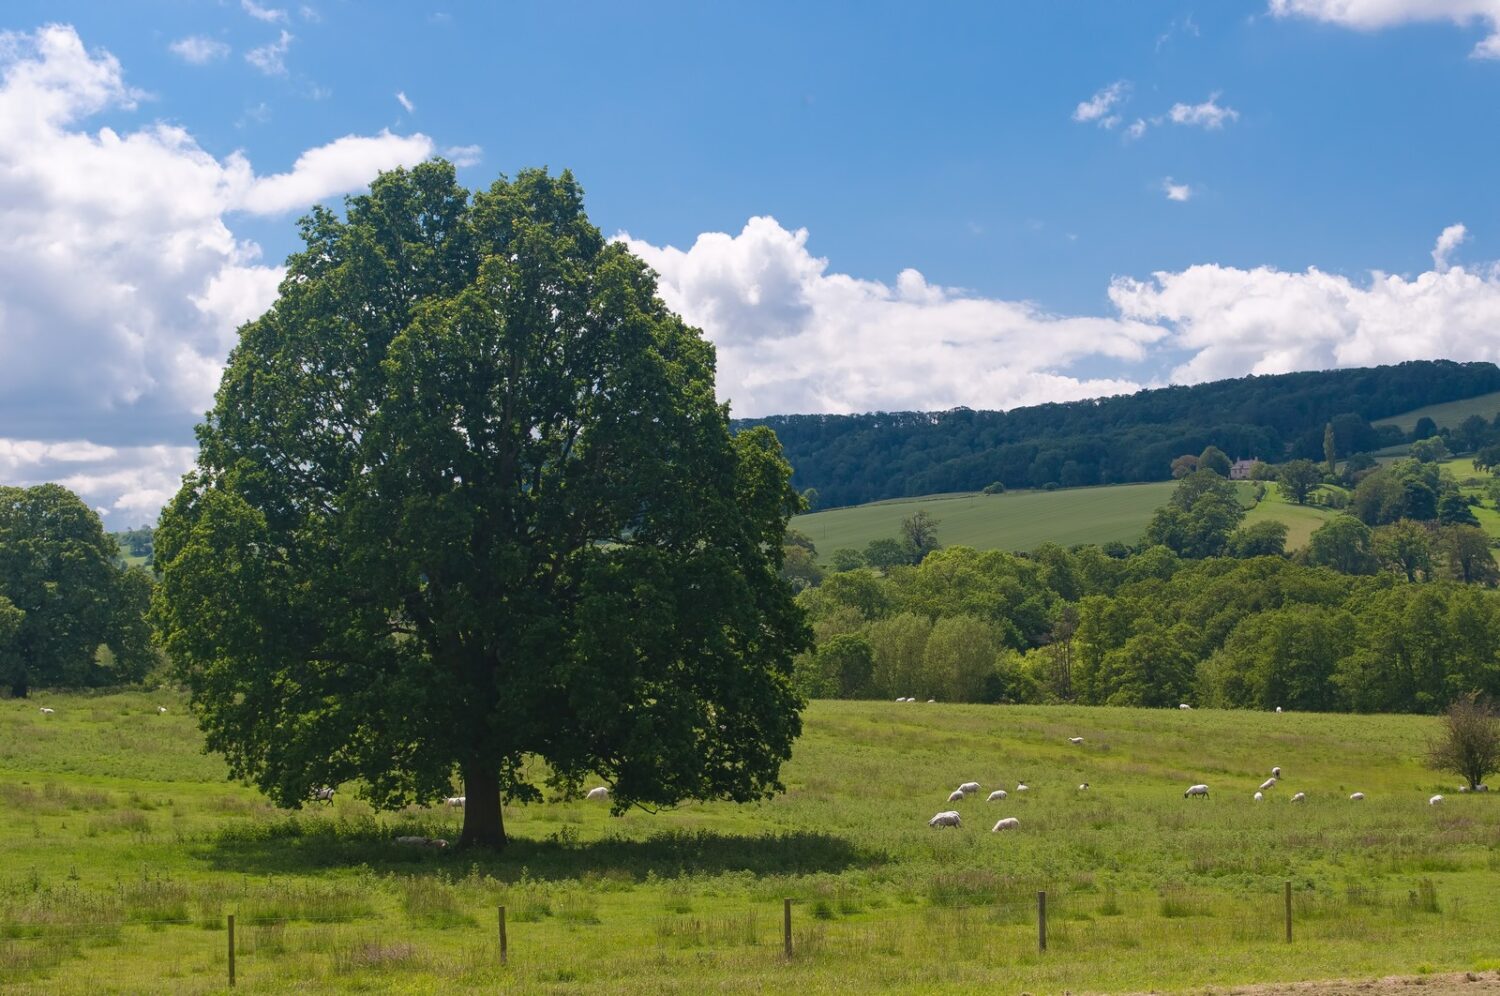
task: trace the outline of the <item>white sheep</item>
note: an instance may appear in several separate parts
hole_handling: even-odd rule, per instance
[[[55,711],[54,709],[47,707],[40,707],[40,713],[44,715],[53,715]]]
[[[1086,791],[1090,788],[1089,783],[1086,782],[1079,784],[1078,789],[1080,791]]]
[[[1348,798],[1352,801],[1363,801],[1365,797],[1364,793],[1358,791],[1351,794]]]
[[[1255,792],[1253,797],[1256,802],[1263,801],[1264,797],[1263,793],[1260,791]]]
[[[1019,792],[1025,792],[1029,791],[1029,786],[1023,782],[1017,784],[1016,791]]]
[[[462,796],[447,797],[443,800],[446,806],[454,808],[463,808],[466,804],[466,796]]]
[[[1196,784],[1189,787],[1184,793],[1184,798],[1195,797],[1209,798],[1209,787],[1205,784]]]
[[[1180,703],[1178,709],[1184,711],[1188,711],[1192,710],[1192,706],[1186,703]]]
[[[1306,801],[1306,793],[1299,791],[1292,796],[1290,800],[1293,803],[1300,803]]]
[[[964,801],[966,794],[960,789],[958,790],[954,790],[948,797],[947,801],[951,803]]]
[[[929,698],[927,701],[928,704],[935,704],[937,700]]]
[[[1273,778],[1278,779],[1282,778],[1282,773],[1279,766],[1274,766],[1271,770],[1271,774]]]
[[[1084,743],[1084,738],[1080,737],[1072,737],[1068,739],[1070,743],[1076,745],[1080,745]]]
[[[400,845],[409,846],[430,847],[436,849],[445,849],[448,845],[447,840],[440,838],[430,838],[423,836],[397,836],[394,841]]]
[[[959,786],[959,791],[967,795],[980,791],[980,784],[976,782],[971,781],[963,783]]]
[[[587,792],[585,798],[588,800],[603,800],[608,799],[609,795],[608,787],[600,786],[591,789]]]
[[[1431,797],[1428,801],[1428,805],[1438,805],[1444,801],[1444,797],[1440,794]]]
[[[157,711],[159,715],[166,714],[168,710],[165,706],[158,706]]]
[[[1469,787],[1466,785],[1461,785],[1457,788],[1459,793],[1466,793],[1469,791]]]
[[[1275,712],[1279,714],[1283,712],[1283,711],[1282,707],[1278,706],[1275,708]]]
[[[907,701],[904,697],[897,697],[894,701],[900,703]]]
[[[1260,791],[1265,791],[1269,790],[1275,786],[1277,782],[1277,778],[1273,777],[1268,779],[1259,786]]]
[[[989,794],[987,802],[1002,801],[1008,797],[1006,791],[1002,789],[997,789]]]
[[[1480,792],[1486,792],[1490,791],[1488,784],[1481,783],[1475,787],[1475,791]]]
[[[327,786],[321,786],[313,789],[311,796],[313,801],[322,802],[332,804],[334,800],[334,796],[335,792],[334,788]]]
[[[1004,830],[1018,829],[1020,824],[1018,819],[1013,817],[999,819],[992,828],[992,832],[998,832]]]
[[[961,826],[961,818],[959,813],[955,811],[944,811],[936,814],[929,822],[929,827],[957,827]]]

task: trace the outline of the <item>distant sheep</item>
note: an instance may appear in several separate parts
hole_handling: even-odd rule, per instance
[[[1283,711],[1282,707],[1278,706],[1275,708],[1275,712],[1279,714],[1283,712]]]
[[[1263,801],[1264,797],[1263,793],[1260,791],[1255,792],[1253,797],[1256,802]]]
[[[1268,779],[1259,786],[1260,791],[1267,791],[1274,787],[1277,783],[1277,779],[1273,777]]]
[[[1306,801],[1306,793],[1299,791],[1292,796],[1290,800],[1293,803],[1300,803]]]
[[[1006,791],[1002,789],[997,789],[989,794],[987,798],[987,802],[1002,801],[1008,797]]]
[[[949,802],[960,802],[964,800],[966,796],[964,792],[961,789],[952,791],[947,800]]]
[[[1431,797],[1428,801],[1428,805],[1438,805],[1444,801],[1444,797],[1440,794]]]
[[[1482,792],[1486,792],[1490,791],[1489,786],[1486,784],[1482,783],[1475,787],[1475,791]]]
[[[435,849],[445,849],[448,845],[448,841],[441,838],[430,838],[423,836],[397,836],[394,841],[399,845],[407,846],[428,847]]]
[[[1354,792],[1348,797],[1352,801],[1363,801],[1365,797],[1364,793],[1360,792]]]
[[[1459,793],[1466,793],[1469,791],[1469,787],[1466,785],[1461,785],[1457,788]]]
[[[1072,737],[1068,739],[1070,743],[1076,745],[1080,745],[1084,743],[1084,737]]]
[[[609,798],[609,791],[607,787],[600,786],[589,790],[584,797],[588,800],[605,800]]]
[[[311,797],[313,801],[326,803],[331,805],[334,801],[335,789],[328,786],[321,786],[313,789]]]
[[[980,784],[976,782],[971,781],[963,783],[959,786],[959,791],[967,795],[980,791]]]
[[[1188,711],[1192,710],[1192,706],[1186,703],[1182,703],[1178,705],[1179,710]]]
[[[1209,787],[1205,784],[1196,784],[1189,787],[1184,793],[1184,798],[1195,797],[1209,798]]]
[[[166,714],[168,710],[165,706],[157,706],[157,712],[159,715]]]
[[[1029,786],[1024,783],[1018,783],[1016,790],[1018,792],[1025,792],[1029,791]]]
[[[929,704],[935,704],[937,700],[933,699],[928,699],[927,702]]]
[[[1282,772],[1279,766],[1274,766],[1271,770],[1272,777],[1279,780],[1282,776]]]
[[[40,707],[40,713],[44,715],[53,715],[55,711],[54,709],[47,707]]]
[[[929,827],[957,827],[961,826],[961,818],[959,813],[955,811],[943,811],[935,815],[929,822]]]
[[[1086,791],[1090,788],[1089,783],[1086,782],[1079,784],[1078,789],[1080,791]]]
[[[447,797],[443,800],[446,806],[454,808],[463,808],[466,804],[466,796],[456,796],[452,797]]]
[[[1013,817],[999,819],[992,828],[992,832],[998,832],[1004,830],[1018,829],[1020,825],[1019,820]]]

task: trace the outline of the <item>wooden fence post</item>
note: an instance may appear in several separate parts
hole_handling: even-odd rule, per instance
[[[235,932],[235,915],[230,913],[227,917],[228,957],[228,984],[231,989],[236,985],[236,955]]]
[[[502,905],[498,907],[498,931],[500,962],[504,967],[508,962],[508,945],[506,921],[506,907]]]
[[[1045,952],[1047,948],[1047,928],[1046,893],[1044,890],[1037,893],[1038,937],[1038,952]]]
[[[793,954],[792,931],[792,898],[784,898],[783,920],[784,954],[787,959],[791,958]]]
[[[1287,881],[1284,888],[1285,906],[1285,938],[1287,943],[1291,943],[1293,938],[1292,929],[1292,883]]]

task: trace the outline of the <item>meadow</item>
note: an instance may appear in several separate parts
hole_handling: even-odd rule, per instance
[[[0,700],[0,989],[17,993],[226,990],[226,916],[236,915],[238,991],[525,992],[849,992],[876,988],[1104,992],[1500,968],[1493,927],[1500,915],[1500,795],[1457,795],[1455,778],[1424,769],[1419,756],[1437,721],[1424,717],[819,701],[811,704],[780,797],[756,805],[695,804],[656,814],[564,799],[506,810],[512,845],[500,855],[399,847],[398,832],[457,837],[457,813],[443,809],[375,815],[344,785],[333,806],[284,813],[226,775],[202,741],[181,697],[163,691],[41,695],[30,701]],[[939,831],[926,825],[953,787],[972,778],[984,791],[957,805],[965,825]],[[1049,949],[1036,950],[1036,891],[1048,892]],[[498,965],[496,907],[507,906],[509,963]],[[782,898],[793,898],[793,957],[782,954]],[[1282,889],[1293,882],[1294,942],[1283,940]],[[1261,804],[1250,797],[1274,763],[1286,776]],[[1184,800],[1183,788],[1199,780],[1212,786],[1209,800]],[[1017,816],[1019,830],[989,833],[998,816]],[[1012,790],[1005,802],[982,801],[994,786]]]
[[[1389,418],[1376,420],[1375,425],[1395,425],[1408,435],[1422,417],[1430,417],[1438,427],[1456,428],[1467,418],[1476,414],[1490,421],[1500,412],[1500,391],[1466,399],[1418,408]]]

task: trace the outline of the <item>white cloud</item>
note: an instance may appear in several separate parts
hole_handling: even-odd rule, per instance
[[[1144,136],[1148,128],[1147,122],[1144,119],[1138,118],[1128,126],[1124,134],[1127,140],[1136,140]]]
[[[231,48],[223,42],[204,36],[189,36],[173,42],[168,46],[171,52],[192,65],[202,65],[227,57]]]
[[[1470,53],[1473,58],[1500,58],[1500,0],[1270,0],[1269,11],[1277,17],[1303,17],[1361,30],[1373,30],[1415,22],[1446,21],[1461,25],[1480,24],[1490,33]]]
[[[250,50],[245,55],[245,60],[265,75],[276,76],[286,75],[285,55],[295,37],[283,28],[280,33],[278,40]]]
[[[154,445],[130,447],[107,447],[80,440],[53,442],[0,438],[0,481],[21,487],[47,482],[59,483],[75,492],[99,512],[112,530],[155,522],[161,507],[177,492],[182,475],[193,467],[197,451],[196,446]]]
[[[1431,253],[1435,268],[1439,273],[1449,270],[1449,258],[1452,252],[1467,239],[1467,228],[1462,224],[1454,224],[1445,228],[1440,234]]]
[[[1168,113],[1173,123],[1181,125],[1198,126],[1213,130],[1222,128],[1225,123],[1237,120],[1240,112],[1232,108],[1218,106],[1217,101],[1220,94],[1215,92],[1203,103],[1192,105],[1181,103],[1174,104]]]
[[[1080,123],[1096,122],[1103,128],[1112,128],[1120,123],[1120,116],[1110,113],[1127,95],[1130,83],[1122,80],[1113,83],[1097,92],[1088,100],[1078,103],[1071,118]]]
[[[1364,282],[1314,269],[1291,273],[1265,266],[1249,270],[1204,263],[1179,272],[1157,272],[1149,281],[1117,277],[1108,291],[1122,318],[1166,325],[1174,331],[1168,346],[1190,355],[1170,372],[1170,381],[1187,383],[1246,375],[1393,363],[1417,358],[1500,361],[1500,267],[1472,271],[1456,266],[1408,277],[1375,272]],[[1456,243],[1449,229],[1437,244]]]
[[[1172,177],[1166,177],[1162,184],[1162,189],[1169,201],[1186,202],[1193,196],[1194,192],[1188,184],[1180,184],[1174,183]]]
[[[482,159],[483,150],[481,146],[475,145],[452,146],[443,150],[443,155],[451,161],[456,167],[463,168],[477,165]]]
[[[84,122],[93,115],[133,107],[137,97],[116,60],[106,52],[89,52],[71,27],[49,26],[30,34],[0,33],[0,217],[5,217],[5,238],[0,240],[0,467],[0,479],[52,479],[65,471],[80,488],[92,488],[90,503],[125,508],[174,485],[192,425],[209,405],[237,326],[261,313],[273,299],[283,270],[260,261],[258,246],[234,235],[228,222],[236,211],[274,214],[364,186],[379,169],[422,161],[434,148],[427,136],[348,136],[302,154],[289,172],[259,177],[242,154],[216,159],[180,127],[152,122],[133,131],[87,130]],[[44,446],[97,446],[86,466],[74,467],[55,447],[20,464],[22,439]]]
[[[283,9],[275,9],[261,6],[252,0],[241,0],[242,9],[253,18],[269,23],[285,23],[287,19],[287,12]]]
[[[1067,372],[1079,360],[1106,358],[1128,365],[1140,361],[1165,330],[1130,319],[1054,316],[1028,302],[990,299],[931,284],[916,270],[903,270],[892,285],[828,271],[828,262],[807,252],[807,230],[788,231],[770,217],[752,218],[738,235],[706,232],[686,251],[619,236],[658,272],[663,300],[714,340],[718,354],[718,391],[740,417],[788,412],[842,412],[907,409],[942,409],[960,405],[988,408],[1088,397],[1136,389],[1139,383],[1127,377],[1083,377]]]
[[[320,23],[322,18],[319,12],[314,8],[307,5],[302,5],[299,9],[299,13],[302,19],[310,23]]]
[[[412,101],[405,95],[404,91],[398,91],[395,95],[396,100],[405,110],[409,114],[414,112],[415,107]]]

